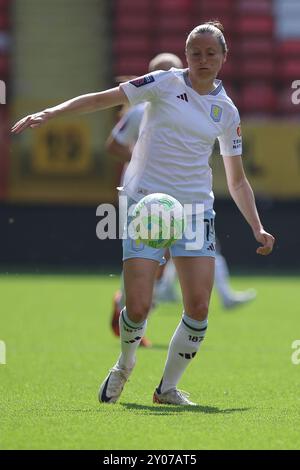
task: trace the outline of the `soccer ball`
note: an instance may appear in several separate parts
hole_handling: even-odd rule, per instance
[[[183,207],[179,201],[170,195],[162,193],[154,193],[144,197],[138,202],[133,211],[133,218],[132,222],[134,230],[134,238],[152,248],[168,248],[177,240],[182,238],[186,225],[186,219]]]

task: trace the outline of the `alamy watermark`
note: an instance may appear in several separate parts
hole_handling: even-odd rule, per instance
[[[2,80],[0,80],[0,104],[6,104],[6,85],[4,81]]]
[[[158,207],[155,203],[139,212],[135,212],[136,203],[132,204],[128,207],[128,200],[127,196],[120,196],[119,201],[119,220],[117,220],[117,215],[116,208],[111,204],[100,204],[97,208],[96,215],[102,218],[97,224],[96,229],[96,234],[99,240],[113,239],[152,240],[185,239],[185,250],[198,250],[202,248],[205,241],[209,241],[214,245],[214,227],[213,218],[204,218],[204,204],[187,204],[183,205],[183,213],[178,215],[171,210],[168,212]]]
[[[294,105],[299,105],[300,103],[300,80],[296,80],[292,82],[291,88],[295,90],[292,94],[291,96],[291,100]]]
[[[6,346],[5,342],[0,340],[0,365],[5,365],[6,363]]]
[[[291,356],[291,360],[294,365],[299,365],[300,363],[300,340],[294,340],[291,346],[295,351],[293,352]]]

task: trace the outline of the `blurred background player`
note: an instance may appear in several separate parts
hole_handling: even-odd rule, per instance
[[[119,121],[113,129],[107,140],[106,145],[107,150],[112,154],[121,158],[124,163],[121,180],[122,187],[123,176],[131,157],[133,148],[138,138],[140,126],[147,103],[141,103],[128,109],[124,108]],[[159,266],[153,296],[155,304],[162,302],[174,302],[179,301],[179,297],[175,287],[176,273],[175,267],[170,257],[168,250],[165,253],[166,264]],[[149,64],[149,73],[158,70],[168,70],[173,67],[178,68],[182,68],[183,64],[180,58],[174,54],[170,53],[161,53],[154,57]],[[125,298],[123,282],[123,272],[121,275],[121,288],[115,292],[113,299],[113,310],[111,323],[112,329],[116,336],[119,336],[119,319],[120,313],[125,304]],[[143,337],[140,344],[142,346],[147,347],[151,346],[151,342],[145,337]]]
[[[147,103],[141,103],[126,110],[121,114],[121,118],[112,131],[106,142],[106,148],[110,154],[119,157],[124,163],[121,181],[121,187],[124,173],[131,158],[133,148],[139,136],[139,130]],[[254,289],[250,289],[243,291],[235,291],[230,287],[229,271],[226,259],[221,254],[219,241],[217,241],[216,252],[215,275],[215,286],[222,304],[225,309],[231,309],[239,305],[247,303],[256,297],[256,293]],[[176,288],[176,282],[177,278],[175,266],[169,255],[168,249],[165,252],[166,263],[158,267],[157,277],[154,289],[154,295],[153,297],[155,305],[162,302],[176,302],[180,300]],[[161,53],[154,57],[149,64],[149,73],[158,70],[168,70],[172,67],[179,68],[183,67],[181,59],[173,53]],[[125,297],[123,283],[123,275],[121,275],[121,288],[115,292],[113,299],[113,309],[111,323],[112,329],[115,335],[119,337],[119,319],[120,313],[125,305]],[[147,338],[143,337],[140,345],[146,347],[151,346],[151,343]]]

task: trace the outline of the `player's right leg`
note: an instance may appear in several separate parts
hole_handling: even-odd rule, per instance
[[[126,307],[121,311],[119,327],[120,325],[121,353],[118,360],[109,373],[101,385],[99,392],[99,402],[115,403],[118,399],[128,378],[134,367],[136,359],[136,351],[145,332],[147,321],[146,321],[148,313],[151,307],[153,289],[157,268],[159,261],[135,257],[124,261],[124,283],[126,298]]]
[[[120,337],[120,332],[119,321],[121,313],[126,304],[126,299],[124,287],[123,270],[122,272],[120,282],[120,289],[115,292],[113,298],[113,304],[111,320],[111,327],[113,332],[115,336]],[[145,347],[151,347],[152,345],[151,341],[147,337],[143,336],[140,343],[140,346]]]

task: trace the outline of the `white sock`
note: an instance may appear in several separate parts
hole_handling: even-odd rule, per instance
[[[118,365],[123,368],[131,369],[135,363],[135,354],[138,347],[140,343],[141,339],[144,335],[147,323],[147,320],[140,323],[135,323],[131,321],[127,314],[126,307],[122,311],[119,318],[120,333],[121,345],[121,354],[118,360]]]
[[[171,340],[162,380],[158,388],[158,393],[163,393],[171,389],[176,387],[180,379],[191,360],[196,354],[204,338],[206,331],[208,322],[207,320],[199,321],[194,320],[184,313],[180,322]]]
[[[216,253],[215,268],[215,286],[221,299],[223,302],[227,300],[232,298],[232,290],[229,283],[229,272],[227,264],[225,259],[221,254]]]

